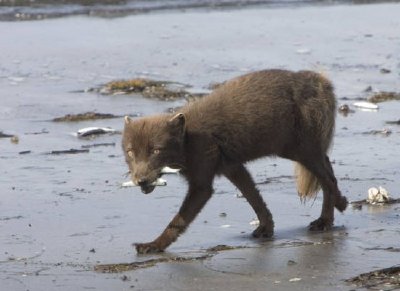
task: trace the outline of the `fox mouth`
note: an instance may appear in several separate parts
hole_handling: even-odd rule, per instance
[[[155,189],[155,185],[152,185],[155,183],[147,183],[149,184],[141,185],[140,186],[142,193],[147,194],[151,193]]]

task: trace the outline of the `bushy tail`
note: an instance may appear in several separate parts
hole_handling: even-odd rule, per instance
[[[304,201],[308,198],[312,198],[313,197],[317,194],[321,187],[319,182],[317,178],[307,169],[301,164],[297,162],[295,164],[295,173],[297,181],[297,189],[301,200]]]

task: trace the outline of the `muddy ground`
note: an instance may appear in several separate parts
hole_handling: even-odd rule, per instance
[[[320,214],[321,196],[302,205],[295,191],[292,162],[267,157],[248,165],[274,216],[277,231],[273,239],[261,241],[250,238],[254,214],[243,198],[238,198],[236,189],[222,178],[216,180],[214,197],[185,234],[162,255],[137,256],[130,243],[148,241],[159,234],[177,210],[184,196],[186,185],[179,176],[167,175],[168,186],[158,188],[147,197],[135,188],[120,188],[127,170],[121,151],[119,134],[80,138],[73,134],[83,127],[98,126],[122,130],[122,118],[86,120],[75,122],[54,122],[53,118],[88,112],[137,116],[163,112],[184,104],[186,99],[167,101],[145,98],[138,93],[123,95],[105,95],[88,90],[111,81],[133,78],[144,78],[190,84],[196,92],[206,91],[210,85],[250,71],[267,68],[310,69],[324,72],[335,84],[339,104],[348,104],[353,111],[346,116],[338,114],[335,141],[331,155],[342,192],[352,201],[366,199],[368,188],[380,185],[387,189],[393,198],[400,198],[399,182],[400,172],[398,152],[400,141],[400,101],[379,102],[379,110],[363,111],[352,106],[355,100],[368,98],[375,92],[400,92],[400,24],[398,4],[372,4],[374,5],[275,8],[157,13],[110,19],[75,17],[29,22],[0,22],[0,130],[4,136],[0,140],[0,290],[312,290],[346,290],[367,288],[389,290],[398,289],[398,272],[385,281],[376,280],[373,275],[356,276],[376,270],[399,266],[400,204],[350,206],[344,214],[336,213],[335,230],[324,233],[309,233],[305,227]],[[54,151],[65,151],[60,154],[48,154]]]

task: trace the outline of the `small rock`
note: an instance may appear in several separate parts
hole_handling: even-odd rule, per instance
[[[384,74],[388,74],[391,73],[391,70],[385,68],[381,68],[380,71],[380,73]]]

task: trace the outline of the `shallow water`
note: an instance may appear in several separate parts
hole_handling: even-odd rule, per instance
[[[120,150],[120,135],[102,136],[92,140],[80,140],[71,134],[86,126],[108,126],[120,130],[123,125],[122,119],[114,119],[73,123],[55,123],[50,120],[66,114],[94,111],[119,115],[146,115],[164,111],[171,107],[182,105],[185,101],[164,102],[145,99],[140,96],[105,96],[84,90],[112,80],[142,76],[185,83],[201,89],[209,85],[254,70],[275,67],[291,69],[313,69],[322,71],[333,80],[340,104],[354,101],[341,99],[367,97],[366,88],[370,86],[377,91],[400,91],[400,72],[398,3],[362,6],[342,6],[237,10],[208,12],[202,11],[174,12],[109,19],[73,17],[31,22],[0,22],[0,131],[19,136],[19,144],[11,143],[9,139],[0,139],[0,276],[4,290],[70,290],[89,289],[106,290],[135,288],[141,290],[205,290],[228,288],[235,290],[266,288],[276,290],[320,288],[346,290],[350,288],[343,280],[361,273],[398,264],[398,253],[389,250],[398,247],[399,225],[399,205],[383,206],[365,206],[360,210],[349,208],[343,215],[336,213],[336,228],[333,232],[308,234],[306,225],[320,214],[321,197],[302,205],[295,192],[292,163],[278,159],[263,159],[248,165],[274,216],[276,231],[273,241],[257,241],[249,237],[253,227],[249,224],[255,215],[244,200],[236,197],[237,190],[222,177],[215,182],[215,195],[187,232],[161,256],[195,256],[216,245],[246,246],[250,248],[219,252],[206,260],[182,263],[163,263],[149,268],[118,274],[100,274],[93,271],[94,265],[108,263],[114,264],[146,260],[154,256],[137,256],[130,244],[150,240],[160,233],[178,209],[187,187],[179,176],[167,176],[168,186],[158,188],[150,195],[144,196],[137,188],[121,189],[127,169]],[[331,155],[342,192],[351,200],[365,199],[369,187],[382,185],[396,198],[400,197],[398,148],[400,143],[400,126],[386,125],[384,121],[400,119],[400,101],[380,103],[380,109],[374,112],[358,110],[346,117],[338,115],[334,146]],[[84,145],[113,142],[117,145],[90,148],[88,153],[72,155],[47,155],[52,150],[80,149]],[[393,131],[389,136],[362,134],[369,131],[389,128]],[[381,74],[380,68],[390,69],[390,74]]]

